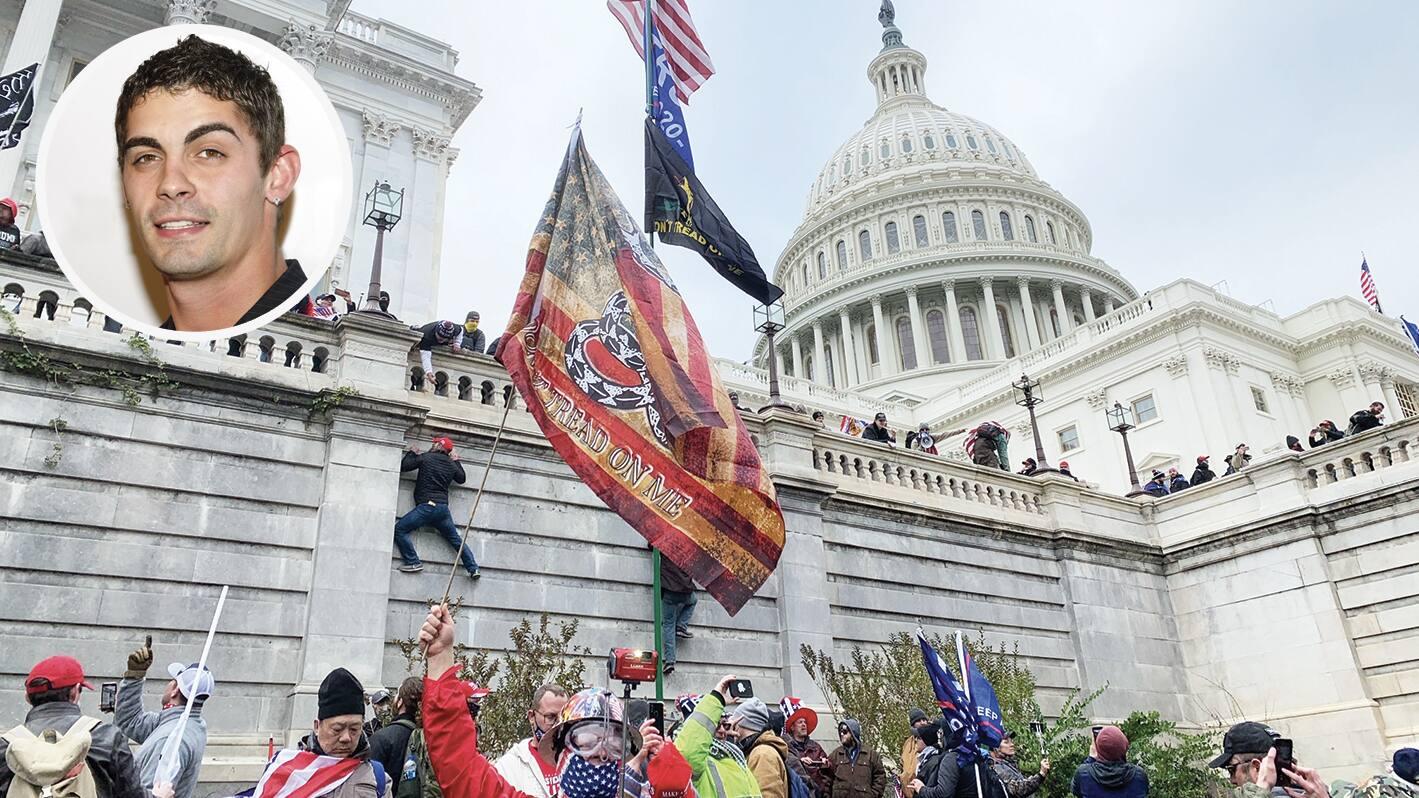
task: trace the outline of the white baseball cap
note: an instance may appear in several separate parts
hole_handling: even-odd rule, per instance
[[[177,681],[179,689],[183,696],[190,700],[196,697],[209,698],[215,689],[215,680],[210,670],[204,667],[199,671],[197,663],[186,665],[179,663],[173,663],[168,666],[169,676]]]

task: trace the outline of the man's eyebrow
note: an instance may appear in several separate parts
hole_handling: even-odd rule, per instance
[[[197,127],[191,130],[186,136],[184,140],[184,144],[189,144],[198,139],[212,132],[225,132],[236,138],[239,142],[241,138],[232,127],[225,123],[219,122],[212,122]]]
[[[154,138],[150,137],[131,137],[124,142],[122,149],[122,153],[131,149],[139,147],[152,147],[150,148],[161,150],[162,148],[158,141]]]

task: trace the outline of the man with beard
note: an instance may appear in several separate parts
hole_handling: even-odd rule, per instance
[[[356,677],[343,667],[329,673],[319,687],[317,717],[314,721],[309,750],[283,749],[273,758],[257,785],[252,798],[322,798],[376,798],[380,793],[375,767],[370,760],[370,744],[363,731],[366,700],[363,687]]]
[[[787,696],[780,701],[780,706],[785,715],[786,740],[789,750],[798,760],[808,777],[809,784],[816,796],[826,798],[828,793],[825,771],[829,761],[827,753],[820,744],[810,738],[817,725],[819,718],[813,709],[803,706],[799,698]]]
[[[291,304],[306,279],[299,262],[282,258],[277,239],[282,204],[292,195],[301,167],[300,154],[287,143],[283,102],[268,72],[241,53],[193,35],[150,57],[125,81],[116,107],[115,128],[125,205],[138,246],[162,277],[171,314],[162,327],[185,332],[227,329]]]

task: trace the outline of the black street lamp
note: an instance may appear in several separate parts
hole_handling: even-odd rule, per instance
[[[755,305],[754,312],[755,330],[765,335],[767,339],[769,384],[769,402],[766,408],[770,407],[791,409],[791,406],[781,400],[777,364],[777,353],[774,335],[785,328],[785,316],[782,300],[766,305]]]
[[[1016,392],[1016,404],[1027,408],[1035,446],[1036,473],[1043,471],[1055,471],[1048,466],[1043,448],[1034,408],[1044,401],[1041,385],[1038,380],[1032,380],[1023,373],[1019,381],[1011,384]]]
[[[1135,428],[1131,411],[1116,401],[1112,409],[1106,412],[1107,417],[1110,423],[1110,429],[1120,434],[1123,440],[1124,451],[1132,485],[1132,491],[1126,495],[1130,497],[1147,494],[1141,488],[1127,436],[1128,431]]]
[[[391,319],[396,318],[381,306],[381,280],[384,233],[392,228],[401,220],[404,190],[393,190],[387,181],[377,181],[365,198],[366,215],[362,223],[376,228],[377,234],[370,281],[361,312],[374,314]]]

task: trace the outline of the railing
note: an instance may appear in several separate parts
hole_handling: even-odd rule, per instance
[[[870,418],[878,412],[888,413],[889,417],[905,421],[911,418],[910,409],[905,405],[880,399],[866,394],[835,388],[792,376],[779,375],[781,398],[791,404],[802,404],[807,410],[822,410],[856,418]],[[768,391],[768,375],[767,370],[716,357],[713,362],[727,388],[760,397],[767,403]]]
[[[351,11],[346,11],[337,28],[338,32],[342,33],[371,44],[376,44],[378,38],[379,22]]]
[[[1410,462],[1419,450],[1419,419],[1410,419],[1398,424],[1383,427],[1309,451],[1301,458],[1305,466],[1304,474],[1309,488],[1316,489]]]
[[[465,402],[502,407],[504,402],[511,401],[513,410],[526,410],[524,405],[505,368],[491,357],[485,354],[470,352],[453,352],[447,346],[432,351],[433,373],[425,375],[417,348],[411,351],[405,387],[411,392]]]
[[[1042,515],[1040,492],[1025,479],[997,470],[956,463],[941,457],[887,447],[883,445],[825,432],[814,437],[814,463],[818,470],[835,476],[846,484],[873,491],[873,483],[905,489],[920,494],[922,500],[943,502],[964,510],[963,505],[974,505],[975,512],[1005,510]]]

